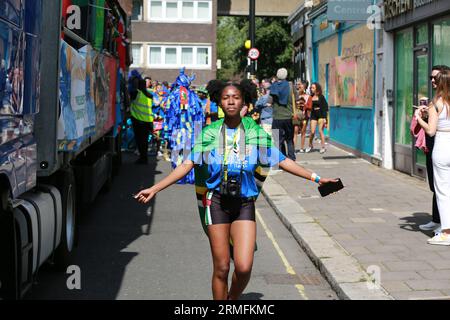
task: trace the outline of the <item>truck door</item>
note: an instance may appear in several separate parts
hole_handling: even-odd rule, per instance
[[[26,72],[24,59],[25,39],[23,15],[23,2],[20,0],[9,0],[5,1],[0,1],[0,128],[1,132],[0,145],[3,157],[0,161],[0,171],[3,171],[2,166],[7,168],[8,172],[6,172],[9,177],[14,190],[13,193],[18,194],[26,191],[27,179],[27,151],[22,138],[25,132],[24,105],[24,76]]]

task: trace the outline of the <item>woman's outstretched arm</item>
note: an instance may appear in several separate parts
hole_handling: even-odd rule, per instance
[[[313,176],[313,172],[310,171],[302,167],[289,158],[286,158],[286,159],[279,163],[279,167],[285,171],[299,177],[312,181]],[[319,184],[321,185],[326,184],[332,182],[337,182],[337,180],[332,179],[320,178],[320,180]]]
[[[180,165],[168,176],[155,185],[147,189],[142,190],[134,197],[141,203],[146,204],[159,192],[167,188],[183,178],[194,168],[194,164],[192,160],[187,160]]]

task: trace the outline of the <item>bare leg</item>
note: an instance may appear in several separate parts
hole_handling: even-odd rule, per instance
[[[325,124],[324,120],[321,120],[319,123],[319,131],[321,140],[321,144],[322,148],[325,148],[325,141],[324,128],[324,124]]]
[[[230,266],[230,251],[229,247],[230,231],[230,224],[222,224],[218,225],[214,225],[208,226],[208,233],[212,255],[213,261],[212,291],[214,300],[227,300],[228,292],[228,277]]]
[[[299,130],[299,126],[294,126],[294,148],[296,148],[298,139]]]
[[[301,149],[304,149],[305,147],[306,134],[307,126],[307,121],[304,121],[301,132]]]
[[[229,300],[237,300],[245,289],[250,279],[253,263],[256,235],[256,223],[253,221],[234,221],[231,227],[231,236],[233,240],[234,254],[234,261],[235,269],[232,280],[229,296]]]
[[[314,138],[317,125],[317,121],[315,120],[311,120],[311,133],[309,139],[309,145],[312,149],[313,145],[313,140]]]

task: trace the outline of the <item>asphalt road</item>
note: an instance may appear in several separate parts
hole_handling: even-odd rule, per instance
[[[193,186],[176,185],[160,193],[156,198],[151,219],[146,216],[148,208],[139,204],[132,199],[132,194],[160,180],[169,173],[171,168],[169,163],[155,159],[147,166],[139,166],[132,164],[136,157],[124,154],[124,163],[109,192],[100,194],[88,211],[80,215],[79,244],[74,257],[74,265],[79,266],[81,273],[81,289],[68,290],[67,281],[70,275],[63,272],[56,272],[47,266],[39,271],[35,285],[26,298],[40,300],[54,299],[71,300],[75,299],[128,300],[208,300],[212,298],[211,287],[212,264],[208,240],[201,227],[197,210]],[[258,239],[252,278],[241,299],[252,300],[326,300],[337,299],[336,295],[261,195],[257,203]]]

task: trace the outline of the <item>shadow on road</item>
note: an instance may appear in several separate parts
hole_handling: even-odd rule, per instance
[[[263,300],[261,299],[265,296],[264,295],[260,293],[256,293],[252,292],[253,293],[248,293],[242,294],[239,300]]]
[[[428,223],[431,219],[431,215],[429,213],[421,212],[416,212],[409,216],[400,219],[406,222],[404,224],[400,224],[400,228],[408,231],[417,232],[421,232],[429,237],[433,235],[433,231],[424,231],[419,228],[420,225]]]
[[[150,158],[149,164],[145,166],[134,164],[135,156],[128,154],[123,154],[123,163],[118,176],[115,177],[111,190],[107,193],[100,193],[97,198],[87,211],[79,219],[79,243],[74,256],[74,265],[80,266],[81,274],[81,290],[68,291],[66,283],[69,275],[62,273],[56,273],[48,268],[41,269],[37,278],[38,282],[26,299],[101,299],[114,300],[118,296],[127,266],[139,253],[127,251],[128,246],[139,238],[150,232],[153,215],[148,216],[147,211],[153,212],[154,200],[150,207],[139,204],[132,196],[142,189],[155,184],[155,177],[162,172],[156,171],[157,163],[156,158]]]

